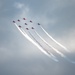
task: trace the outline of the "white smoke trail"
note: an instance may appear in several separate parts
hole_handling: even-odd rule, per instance
[[[38,48],[45,54],[51,58],[53,57],[51,56],[52,54],[51,55],[46,52],[46,50],[45,50],[34,41],[30,38],[22,28],[20,29],[16,23],[14,23],[15,25],[22,34],[24,37],[25,37]],[[54,59],[54,61],[58,62],[58,60]],[[21,31],[21,29],[22,29],[22,30]]]
[[[54,50],[64,58],[68,61],[73,64],[75,64],[75,61],[70,60],[70,59],[60,52],[51,45],[44,40],[38,33],[38,32],[34,30],[34,31],[40,38],[43,42],[44,42]]]
[[[46,44],[59,54],[63,57],[65,57],[65,55],[60,52],[47,42],[39,35],[37,31],[34,30],[34,31],[40,38],[44,43],[45,41],[45,45]]]
[[[66,60],[73,64],[75,64],[75,61],[70,60],[69,58],[65,57]]]
[[[51,58],[56,61],[58,61],[54,55],[48,50],[44,49],[50,56],[51,54]],[[29,33],[36,42],[43,48],[41,44],[36,40],[30,32]]]
[[[68,52],[70,52],[66,47],[62,45],[58,42],[50,35],[49,35],[47,31],[46,33],[46,30],[40,25],[39,25],[44,32],[45,32],[47,36],[51,39],[57,44],[61,47]]]
[[[69,51],[68,50],[68,49],[62,45],[54,39],[53,40],[52,36],[49,35],[42,26],[40,26],[45,33],[56,43],[63,48],[68,52],[71,52]],[[75,61],[70,60],[69,58],[62,54],[62,58],[63,57],[68,61],[73,64],[75,64]],[[60,53],[59,52],[59,54],[60,54]]]

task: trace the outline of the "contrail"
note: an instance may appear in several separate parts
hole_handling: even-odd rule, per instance
[[[60,52],[47,42],[39,35],[37,31],[34,30],[34,31],[39,37],[43,42],[45,42],[46,45],[50,47],[59,54],[63,57],[66,56]]]
[[[69,52],[67,48],[66,47],[62,45],[58,42],[50,35],[49,35],[47,31],[46,33],[46,30],[40,25],[39,25],[41,28],[50,39],[51,39],[57,44],[61,47],[68,52]]]
[[[52,54],[51,55],[46,52],[46,50],[45,50],[40,46],[38,45],[40,44],[38,44],[30,38],[22,28],[20,29],[16,23],[14,23],[15,25],[22,34],[24,37],[25,37],[38,48],[45,54],[51,58],[53,57],[51,56]],[[59,61],[54,58],[54,59],[57,63]],[[21,29],[22,29],[22,30],[21,31]]]

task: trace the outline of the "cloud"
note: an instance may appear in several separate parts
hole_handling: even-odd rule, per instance
[[[22,9],[24,6],[24,4],[19,2],[15,2],[14,4],[14,8],[15,7],[18,9]]]
[[[68,30],[63,31],[65,30],[64,29],[66,26],[64,24],[64,27],[62,24],[63,28],[61,26],[60,30],[59,28],[61,25],[59,27],[59,23],[60,25],[63,21],[63,24],[65,21],[65,23],[67,26],[67,28],[69,28],[69,27],[66,23],[69,21],[66,22],[66,19],[65,18],[66,18],[64,13],[62,17],[60,15],[56,14],[55,15],[57,15],[53,18],[49,18],[47,15],[47,12],[43,13],[45,14],[39,15],[41,14],[37,15],[36,14],[35,12],[35,14],[32,12],[36,11],[32,9],[34,8],[26,7],[26,8],[21,10],[23,11],[15,17],[18,18],[16,17],[20,18],[21,16],[21,18],[25,16],[29,21],[32,17],[32,20],[35,20],[35,22],[40,22],[45,28],[48,32],[50,34],[58,41],[62,44],[69,48],[71,51],[71,48],[73,52],[75,48],[74,45],[74,41],[73,43],[74,39],[74,38],[75,37],[70,35],[75,32],[70,31],[72,32],[68,32]],[[50,14],[54,15],[52,14],[53,13],[54,13],[55,10],[60,10],[60,7],[62,11],[63,8],[66,9],[64,8],[70,5],[70,1],[68,4],[66,0],[65,2],[63,1],[57,0],[56,2],[58,3],[53,3],[56,5],[53,5],[57,8],[51,7],[55,9],[53,10],[52,11]],[[45,38],[49,40],[47,40],[48,41],[50,41],[49,43],[53,44],[52,45],[60,50],[61,48],[56,45],[57,44],[51,43],[53,42],[48,39],[48,38],[47,35]],[[55,26],[52,33],[51,33],[49,28],[52,27],[53,24]],[[61,35],[58,34],[58,36],[56,32],[57,29],[58,27],[59,32]],[[32,15],[36,15],[36,18],[33,16]],[[26,10],[30,12],[26,13]],[[64,22],[62,19],[65,19]],[[57,28],[55,27],[57,26]],[[44,35],[43,33],[42,35]],[[58,12],[59,14],[59,11]],[[70,42],[72,43],[69,43]]]
[[[75,38],[74,32],[75,34],[75,28],[72,28],[71,30],[66,33],[66,31],[64,35],[66,37],[63,37],[63,38],[65,42],[64,44],[66,44],[68,48],[69,48],[71,52],[75,52],[75,48],[74,44],[75,46],[75,41],[74,36]]]
[[[23,20],[22,19],[24,16],[28,21],[25,22],[29,23],[29,20],[33,20],[34,23],[40,22],[47,32],[54,38],[69,49],[71,52],[70,56],[71,55],[75,60],[75,37],[75,24],[72,20],[74,19],[74,15],[72,18],[72,15],[74,11],[68,13],[68,11],[66,10],[68,6],[70,9],[68,9],[68,10],[72,10],[71,9],[70,7],[74,7],[75,7],[75,2],[74,4],[73,2],[74,0],[68,0],[64,1],[60,0],[55,1],[53,0],[49,2],[49,0],[26,0],[29,1],[27,7],[24,3],[16,2],[14,5],[14,7],[18,9],[22,9],[19,13],[19,10],[12,19],[8,17],[12,16],[14,9],[11,13],[10,11],[8,12],[12,14],[11,15],[7,15],[6,11],[7,18],[3,13],[1,20],[0,29],[0,75],[75,75],[75,65],[68,62],[62,58],[60,57],[59,63],[57,63],[52,60],[45,55],[35,46],[31,43],[25,38],[24,38],[14,25],[12,22],[14,19],[17,23],[17,19]],[[35,26],[40,35],[43,37],[51,44],[66,54],[66,53],[62,48],[62,51],[60,47],[59,47],[48,38],[41,30],[38,26]],[[46,48],[47,48],[43,42],[37,37],[35,36],[37,40],[39,40],[42,45]],[[7,1],[4,3],[9,3],[9,1]],[[68,20],[68,16],[70,16],[69,18]],[[10,6],[12,4],[11,2]],[[72,2],[73,4],[73,6],[72,6]],[[68,14],[67,16],[65,15]],[[30,5],[29,3],[30,1]],[[10,7],[9,9],[11,9]],[[63,10],[64,8],[65,10]],[[4,19],[3,17],[4,15]],[[51,50],[50,48],[49,50]],[[66,9],[65,8],[66,6]],[[74,8],[72,9],[73,10]]]
[[[2,7],[2,2],[0,0],[0,10]]]

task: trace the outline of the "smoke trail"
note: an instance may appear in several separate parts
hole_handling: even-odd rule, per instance
[[[52,36],[48,34],[44,28],[40,25],[41,29],[45,32],[47,36],[51,39],[57,44],[68,52],[71,52],[69,51],[68,50],[68,49],[55,40]]]
[[[46,45],[50,47],[59,54],[63,57],[65,57],[63,56],[65,55],[60,52],[47,42],[39,35],[37,31],[34,30],[34,31],[40,38],[43,42],[45,42]]]
[[[38,48],[45,54],[50,57],[53,58],[49,55],[51,54],[49,54],[40,46],[34,41],[30,38],[22,28],[20,29],[16,23],[14,23],[15,25],[22,34],[24,37],[25,37],[31,42]],[[59,61],[57,60],[53,59],[57,62]],[[22,29],[22,30],[21,31],[21,29]]]
[[[30,32],[29,33],[33,39],[37,42],[38,45],[39,43],[39,47],[40,45],[42,49],[46,52],[49,57],[51,57],[51,59],[52,59],[57,62],[58,62],[58,61],[55,56],[51,53],[49,53],[51,52],[47,50],[43,48],[43,47],[33,36]],[[23,30],[22,28],[23,32],[26,32]]]
[[[58,53],[64,58],[68,61],[73,64],[75,64],[75,61],[70,60],[69,58],[61,53],[60,52],[49,44],[49,46],[51,46],[51,48],[55,50],[56,52],[57,50],[57,54]],[[65,49],[65,50],[69,52],[67,49],[68,48],[66,48],[62,45],[59,43],[54,39],[44,30],[42,26],[41,25],[42,30],[55,42],[60,46]],[[35,31],[38,36],[47,44],[48,44],[39,34]]]
[[[51,58],[56,61],[58,62],[58,61],[54,55],[48,50],[44,49],[50,56],[51,54]],[[36,42],[43,48],[43,47],[33,36],[30,32],[29,33]]]
[[[66,60],[73,64],[75,64],[75,61],[70,60],[69,58],[65,57]]]
[[[52,53],[50,53],[51,52],[43,48],[43,46],[34,38],[33,35],[29,32],[30,35],[31,35],[34,40],[37,42],[38,45],[40,46],[44,51],[41,51],[44,52],[46,55],[49,56],[50,58],[53,59],[54,61],[58,62],[58,60],[56,58]],[[22,29],[23,32],[26,32]],[[44,52],[44,51],[46,51]],[[46,53],[45,52],[46,52]]]

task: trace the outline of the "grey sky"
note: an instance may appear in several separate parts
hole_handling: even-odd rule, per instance
[[[22,35],[17,29],[12,22],[14,20],[21,19],[24,17],[26,17],[29,21],[30,19],[36,22],[40,22],[42,25],[48,32],[50,34],[58,41],[64,45],[71,51],[69,54],[64,51],[50,40],[49,39],[40,29],[37,29],[40,34],[41,35],[50,43],[55,47],[62,51],[66,55],[73,60],[75,60],[75,20],[75,0],[0,0],[0,75],[75,75],[75,64],[73,64],[69,62],[65,59],[60,57],[59,55],[55,54],[58,57],[59,61],[58,63],[57,63],[48,57],[44,54],[36,47],[26,39],[22,36]],[[36,39],[38,39],[37,37]]]

